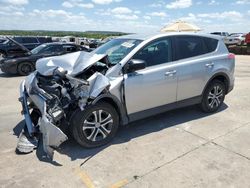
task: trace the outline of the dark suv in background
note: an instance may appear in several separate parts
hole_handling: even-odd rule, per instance
[[[41,44],[46,43],[50,43],[52,42],[52,38],[50,37],[13,37],[13,41],[14,40],[19,43],[26,47],[27,49],[31,50],[40,45]]]
[[[11,37],[6,37],[0,45],[0,60],[1,58],[10,57],[18,57],[23,56],[36,47],[44,43],[48,43],[52,42],[52,38],[50,37],[17,37],[9,38]]]
[[[1,71],[7,73],[12,74],[27,75],[35,70],[35,65],[37,60],[41,58],[46,57],[57,56],[69,53],[80,51],[84,51],[88,52],[89,50],[86,48],[79,45],[68,43],[47,43],[39,46],[28,52],[25,56],[17,57],[5,58],[1,60],[0,61],[0,67]]]

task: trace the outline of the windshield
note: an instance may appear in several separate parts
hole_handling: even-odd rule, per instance
[[[93,52],[93,53],[98,54],[107,54],[108,56],[109,62],[113,65],[117,64],[118,63],[129,53],[137,46],[142,42],[141,40],[133,39],[114,39],[109,42],[101,46],[94,51]]]
[[[31,51],[32,54],[38,54],[48,45],[42,44],[44,45],[41,45],[37,47],[32,50]]]

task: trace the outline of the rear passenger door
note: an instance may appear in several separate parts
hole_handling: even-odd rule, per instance
[[[215,51],[218,43],[217,40],[203,37],[197,36],[177,36],[174,38],[175,48],[175,54],[177,62],[177,67],[176,67],[178,75],[177,88],[177,101],[180,101],[191,98],[201,96],[210,72],[213,70],[214,63],[213,62],[213,55],[208,53]],[[212,42],[211,40],[216,40]]]

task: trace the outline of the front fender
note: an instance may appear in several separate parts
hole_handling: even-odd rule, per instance
[[[112,104],[119,114],[120,118],[120,122],[123,126],[124,125],[128,124],[129,120],[128,122],[128,117],[125,105],[115,96],[110,93],[105,93],[100,95],[96,98],[95,99],[91,104],[95,104],[101,101],[105,101]]]

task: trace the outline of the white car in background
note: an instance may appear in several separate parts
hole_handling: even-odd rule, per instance
[[[242,33],[234,33],[230,34],[230,39],[231,37],[235,40],[233,41],[237,41],[237,43],[235,44],[240,45],[244,45],[245,43],[246,34]]]
[[[228,45],[241,45],[241,41],[238,37],[239,35],[240,34],[236,33],[229,35],[229,33],[227,32],[214,32],[210,34],[221,36],[223,39],[225,44]]]

